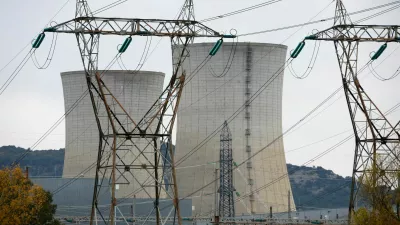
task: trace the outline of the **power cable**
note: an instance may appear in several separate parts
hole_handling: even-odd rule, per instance
[[[230,79],[211,91],[205,95],[201,97],[194,102],[192,103],[188,106],[184,108],[179,110],[178,112],[181,112],[189,108],[195,104],[196,103],[202,100],[208,96],[221,88],[227,84],[232,81],[244,72],[246,71],[244,70],[235,75]],[[274,50],[278,48],[278,44],[277,46],[275,46],[269,51],[254,62],[255,64],[260,62],[262,60],[267,56],[271,54]],[[300,28],[298,29],[281,42],[280,44],[283,44],[301,30],[304,26],[299,26]],[[333,2],[332,0],[326,7],[325,7],[312,17],[311,17],[309,21],[313,20],[315,18],[328,8]]]
[[[246,104],[251,104],[261,93],[263,91],[280,75],[287,66],[288,62],[291,62],[291,57],[262,85],[261,86],[250,98],[249,102],[243,104],[227,119],[225,120],[229,123],[228,124],[237,117],[240,113],[242,111],[245,109]],[[212,132],[201,142],[195,147],[178,160],[176,162],[176,166],[178,166],[196,152],[216,135],[217,135],[220,130],[222,129],[223,125],[223,123],[219,126]]]
[[[36,56],[36,51],[35,51],[32,53],[33,57],[31,57],[32,61],[38,70],[39,69],[47,69],[51,63],[52,60],[54,55],[57,43],[58,34],[57,33],[53,33],[53,36],[51,44],[47,57],[45,61],[41,66]]]
[[[288,63],[292,62],[292,58],[289,58],[267,81],[267,82],[262,85],[250,98],[249,104],[251,104],[254,100],[256,98],[261,94],[261,92],[265,90],[267,86],[278,77],[284,70],[287,67]],[[177,166],[182,162],[192,155],[197,151],[209,141],[219,132],[223,125],[222,123],[219,127],[218,127],[209,135],[201,142],[190,151],[184,155],[181,159],[177,160],[176,165]],[[241,111],[245,109],[245,105],[248,103],[244,103],[227,121],[228,121],[228,123],[237,117]],[[318,16],[321,13],[327,9],[333,2],[333,1],[320,11],[314,16],[309,20],[311,20]],[[296,31],[297,32],[292,33],[289,37],[284,40],[285,41],[291,37],[301,29],[301,28]],[[259,62],[263,58],[270,53],[270,51],[258,60],[255,63]],[[238,75],[234,76],[235,77],[245,71],[241,71]],[[226,81],[224,84],[219,87],[221,87],[227,83]],[[230,81],[234,79],[232,77],[232,79]]]
[[[355,24],[358,24],[366,21],[370,19],[387,13],[399,8],[400,6],[400,5],[396,5],[390,8],[379,12],[371,15],[369,16],[356,21]]]
[[[310,61],[306,70],[302,75],[298,75],[295,71],[292,63],[288,66],[289,70],[293,77],[297,78],[298,79],[304,79],[308,77],[311,73],[314,67],[319,53],[321,41],[315,41],[314,48]]]
[[[73,183],[81,177],[81,174],[84,174],[94,167],[95,163],[91,165],[83,171],[74,177],[73,179],[66,183],[58,189],[54,191],[54,194],[56,194],[64,189]],[[88,93],[87,89],[81,96],[74,104],[76,103],[75,107],[71,107],[70,111],[72,111],[76,106]],[[118,53],[117,55],[111,62],[107,68],[109,68],[117,61],[120,56]],[[208,56],[195,70],[195,71],[201,67],[201,69],[203,65],[204,67],[203,63],[208,61],[211,57]],[[26,153],[22,155],[15,164],[17,163],[25,157],[28,152],[24,152]],[[62,122],[69,113],[68,114],[61,117],[59,121]],[[52,126],[54,126],[54,128],[53,130],[60,124],[58,123]],[[36,147],[46,136],[43,139],[39,140],[38,144],[34,145]],[[48,134],[49,134],[53,131],[51,130]],[[103,70],[103,72],[101,75],[105,72]],[[194,73],[193,76],[197,73]],[[144,60],[143,64],[145,62]]]
[[[319,23],[326,22],[332,20],[334,20],[335,17],[329,17],[327,18],[321,19],[319,20],[311,21],[304,23],[277,28],[260,31],[242,34],[238,35],[239,37],[243,36],[247,36],[260,34],[278,31],[289,29],[306,26]],[[350,15],[354,15],[363,13],[382,8],[397,4],[400,4],[400,1],[393,1],[393,2],[372,7],[361,10],[355,12],[347,13]]]
[[[151,56],[154,51],[157,47],[161,40],[160,38],[160,40],[157,44],[156,46],[150,54],[149,58]],[[297,31],[288,37],[285,41],[291,37],[292,36],[299,31],[300,30]],[[23,159],[25,157],[27,153],[22,157]],[[315,17],[320,14],[318,13]],[[55,126],[58,126],[59,122],[58,124]],[[17,160],[17,162],[19,161],[21,160]],[[264,58],[266,56],[265,54]],[[88,93],[84,94],[87,95],[87,94]],[[329,6],[331,3],[328,5]],[[320,12],[321,13],[323,10]],[[314,17],[311,19],[312,20]],[[261,60],[263,57],[260,59]],[[50,133],[52,132],[51,130]],[[46,137],[48,136],[47,134]],[[325,9],[324,8],[324,10],[325,10]],[[203,64],[203,66],[204,66],[204,65]],[[199,68],[199,67],[198,66],[198,68]],[[202,68],[202,67],[201,66],[201,68]],[[196,73],[197,73],[197,72],[196,71]],[[238,73],[238,75],[239,75],[239,74]],[[189,79],[189,81],[190,81],[190,80]],[[187,84],[187,83],[186,82],[186,84]],[[87,91],[87,90],[86,89],[86,91]],[[63,117],[63,116],[62,115],[62,117]],[[57,122],[56,121],[56,123],[57,123]],[[61,122],[60,121],[60,123],[61,123]],[[53,130],[54,130],[54,129],[53,128]]]
[[[281,0],[272,0],[265,2],[248,7],[231,12],[227,13],[217,16],[212,17],[198,21],[201,22],[208,22],[219,19],[228,17],[239,14],[257,9],[263,7],[276,3],[283,1]]]
[[[86,90],[72,105],[52,126],[34,143],[31,147],[17,158],[11,165],[12,166],[17,165],[22,159],[26,157],[26,156],[29,152],[34,150],[45,138],[51,134],[65,118],[67,116],[68,116],[87,95],[89,92],[87,88]],[[119,53],[118,53],[109,64],[106,68],[107,69],[103,70],[100,76],[103,76],[111,67],[114,64]]]
[[[329,195],[331,195],[347,187],[348,187],[349,183],[353,181],[351,179],[344,182],[336,187],[326,191],[321,194],[320,194],[312,199],[304,203],[297,206],[296,208],[305,208],[305,205],[309,205],[309,204],[321,199]]]
[[[209,70],[213,77],[218,78],[226,77],[225,76],[230,70],[232,65],[235,58],[238,42],[239,42],[237,37],[236,42],[234,41],[233,41],[231,49],[228,60],[227,59],[227,63],[224,68],[224,69],[221,74],[218,75],[216,74],[211,66],[210,65]]]
[[[115,7],[123,3],[129,1],[127,0],[118,0],[116,1],[111,3],[96,10],[95,10],[91,13],[92,15],[93,16],[110,9]]]
[[[8,64],[6,64],[0,69],[0,73],[7,67],[21,54],[31,43],[30,42],[22,48],[11,60],[6,63]]]
[[[371,73],[375,76],[375,78],[381,81],[388,81],[393,79],[397,77],[400,73],[400,66],[394,73],[394,74],[387,78],[385,78],[379,75],[374,68],[373,63],[376,61],[374,61],[369,65],[369,69]],[[400,48],[400,46],[397,46],[397,48],[391,52],[388,56],[385,57],[383,61],[384,61],[388,58],[393,55],[394,52]]]
[[[343,144],[349,140],[350,140],[353,138],[354,134],[351,134],[344,139],[339,142],[322,153],[318,155],[312,159],[308,161],[301,166],[303,166],[307,165],[322,157],[335,149]],[[255,192],[259,191],[273,184],[287,176],[292,174],[293,173],[292,171],[285,174],[273,181],[255,190]],[[400,107],[400,103],[398,103],[390,109],[385,113],[386,116],[393,112],[396,109]],[[238,167],[240,166],[239,164]]]
[[[0,94],[1,96],[4,92],[9,86],[13,81],[19,73],[24,67],[28,61],[31,56],[31,53],[35,51],[34,49],[31,49],[26,55],[20,63],[3,84],[0,88]]]
[[[339,88],[326,99],[316,107],[304,117],[295,124],[292,126],[281,135],[275,139],[273,141],[250,157],[243,161],[242,163],[238,164],[236,168],[237,168],[242,165],[249,160],[254,157],[262,151],[266,149],[276,141],[283,137],[285,134],[289,132],[294,128],[306,118],[314,112],[328,100],[333,96],[336,95],[337,92],[341,90],[341,88]],[[346,142],[351,139],[353,135],[351,135],[343,140],[339,143],[312,159],[307,162],[309,164],[314,161],[320,158],[328,153],[332,151]],[[198,192],[219,180],[219,178],[218,178],[213,181],[197,190],[194,192],[183,198],[181,199],[184,199]],[[364,65],[358,74],[365,70],[365,69],[369,63],[369,62],[365,65]],[[283,179],[287,174],[282,176],[278,179]],[[396,108],[400,106],[400,103],[395,106]],[[272,181],[270,185],[278,181]],[[394,110],[393,111],[392,109],[387,112],[393,112]],[[254,190],[257,191],[259,190]]]
[[[181,161],[182,162],[187,159],[188,158],[184,159],[183,158],[186,156],[190,157],[194,152],[198,150],[206,143],[211,139],[207,139],[211,136],[215,136],[217,134],[218,130],[218,127],[216,131],[216,133],[215,131],[209,135],[206,139],[206,142],[202,144],[201,142],[199,145],[198,145],[187,154],[186,155],[176,162],[176,166],[180,164],[180,161],[181,160],[183,159],[183,161]],[[271,78],[273,78],[272,81],[278,76],[273,77],[275,76],[273,75],[267,82],[271,80]],[[286,63],[277,71],[279,72],[278,75],[283,71],[279,71]],[[231,119],[233,119],[240,114],[238,114]],[[195,149],[199,146],[201,147],[199,148]],[[250,103],[254,100],[253,98]],[[257,97],[260,93],[258,93]],[[288,62],[290,60],[289,58]],[[257,94],[257,93],[258,92],[254,93]],[[214,135],[211,135],[213,134],[214,132]],[[328,5],[329,6],[331,3]],[[271,82],[268,84],[269,85]],[[237,111],[234,113],[235,114]],[[292,35],[294,35],[293,33]],[[265,91],[265,88],[264,89]],[[254,98],[254,95],[253,96]],[[239,109],[240,111],[240,108]]]
[[[349,132],[353,130],[351,129],[344,131],[331,136],[314,142],[304,145],[300,147],[295,148],[290,150],[285,151],[285,154],[299,150],[305,148],[309,147],[313,145],[321,143],[331,139],[337,137],[341,135]]]
[[[11,60],[4,66],[0,69],[0,73],[7,67],[23,52],[31,43],[32,42],[28,42]],[[55,14],[49,21],[45,26],[46,28],[47,24],[51,23],[56,16],[63,10],[70,1],[71,0],[67,0]],[[25,65],[26,63],[26,62],[24,63],[24,59],[20,65],[23,64]],[[0,88],[1,93],[3,92],[2,88]],[[32,50],[32,48],[29,53],[27,54],[30,54]],[[8,83],[7,87],[9,85]],[[12,79],[14,79],[13,77]]]

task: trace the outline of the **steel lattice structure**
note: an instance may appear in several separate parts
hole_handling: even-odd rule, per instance
[[[219,202],[219,217],[235,217],[235,211],[233,193],[234,195],[233,176],[233,166],[232,143],[232,135],[229,129],[227,122],[225,120],[220,136],[220,184],[219,191],[220,195]]]
[[[180,15],[177,20],[136,19],[93,17],[86,0],[77,0],[75,19],[45,29],[44,32],[70,33],[76,35],[79,48],[86,75],[87,84],[99,132],[99,143],[94,191],[90,224],[94,224],[96,214],[107,224],[114,224],[115,220],[114,210],[118,203],[116,197],[116,185],[135,183],[138,187],[131,191],[135,194],[142,193],[150,198],[154,198],[154,209],[149,215],[154,211],[157,225],[161,223],[161,218],[159,200],[161,196],[173,199],[174,204],[169,214],[174,210],[178,223],[181,224],[181,218],[179,208],[179,199],[175,173],[174,158],[172,147],[172,132],[185,79],[185,72],[181,70],[181,65],[189,54],[187,45],[193,42],[195,37],[203,37],[234,38],[230,35],[222,35],[194,20],[193,0],[186,0]],[[101,72],[98,68],[99,48],[100,35],[150,36],[170,37],[173,50],[178,52],[179,61],[173,65],[173,74],[168,86],[140,121],[134,121],[118,100],[103,81]],[[109,179],[111,187],[111,203],[109,215],[105,215],[98,207],[98,199],[105,181]],[[148,174],[146,179],[139,180],[135,175],[136,171]],[[169,157],[159,151],[161,145],[169,146],[167,150]],[[124,158],[129,153],[135,160],[126,162]],[[165,182],[163,174],[171,174],[171,180]],[[145,140],[146,144],[142,145],[137,144],[138,140]],[[99,119],[105,116],[109,119],[105,122]]]
[[[335,15],[334,26],[328,29],[304,38],[307,40],[314,40],[333,41],[335,46],[337,57],[339,63],[343,85],[348,106],[355,136],[355,150],[349,212],[350,220],[354,209],[357,197],[359,194],[360,187],[368,178],[372,177],[374,187],[386,186],[388,192],[398,187],[398,179],[397,174],[400,170],[398,166],[400,162],[399,157],[395,150],[400,145],[400,137],[399,130],[388,121],[385,116],[367,94],[361,85],[357,75],[358,54],[359,42],[400,42],[399,26],[395,25],[353,25],[341,0],[337,0]]]

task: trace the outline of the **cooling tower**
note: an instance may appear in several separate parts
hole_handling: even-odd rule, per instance
[[[93,106],[88,93],[66,117],[66,144],[63,175],[64,178],[71,178],[81,174],[86,178],[95,178],[95,163],[97,160],[99,141],[99,133],[94,114]],[[139,71],[109,71],[104,73],[103,80],[113,94],[124,107],[134,121],[139,121],[158,98],[162,92],[164,78],[164,74],[159,72]],[[74,106],[80,97],[87,89],[87,85],[84,71],[74,71],[61,73],[64,95],[64,99],[66,114]],[[133,188],[126,185],[119,185],[117,189],[117,197],[132,192]],[[133,154],[129,153],[124,155],[123,161],[130,162],[134,161]],[[108,118],[105,111],[102,115],[100,111],[100,119],[102,124],[107,124]],[[144,170],[143,174],[135,174],[137,180],[143,180],[149,175]],[[136,145],[147,145],[138,139],[134,141]],[[128,179],[133,186],[136,180],[131,176]],[[145,198],[149,196],[136,196]],[[86,169],[91,166],[91,169]]]
[[[176,159],[179,194],[181,198],[191,196],[193,204],[193,215],[204,215],[214,214],[216,195],[219,188],[213,182],[216,178],[215,173],[219,169],[220,137],[220,130],[225,120],[229,121],[229,128],[232,133],[232,144],[234,167],[233,175],[235,192],[235,215],[268,213],[272,205],[273,212],[280,212],[287,211],[289,200],[293,211],[295,207],[291,192],[291,188],[288,177],[283,142],[282,138],[275,141],[282,133],[282,101],[283,73],[277,73],[286,60],[287,47],[282,45],[259,43],[224,43],[218,53],[206,64],[200,68],[215,43],[198,43],[189,46],[190,54],[182,66],[186,73],[186,82],[182,97],[177,119]],[[268,83],[268,87],[264,91],[258,92],[264,83]],[[174,51],[174,61],[176,61],[178,51]],[[248,160],[254,154],[258,155]],[[198,70],[196,74],[192,72]]]

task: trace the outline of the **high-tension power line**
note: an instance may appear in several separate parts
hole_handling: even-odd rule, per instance
[[[175,167],[172,148],[172,131],[185,79],[185,72],[181,69],[182,64],[189,55],[188,44],[193,42],[195,37],[235,38],[233,35],[222,35],[208,27],[194,20],[194,9],[192,0],[186,0],[181,12],[177,20],[138,19],[122,18],[105,18],[93,17],[89,7],[86,1],[77,0],[75,19],[46,28],[43,32],[58,33],[68,33],[76,35],[82,59],[85,69],[88,88],[101,139],[99,146],[96,173],[91,220],[92,225],[95,216],[95,212],[99,213],[101,218],[105,218],[102,211],[97,206],[98,200],[104,179],[109,178],[111,182],[111,203],[109,221],[112,225],[115,219],[114,210],[117,204],[115,192],[117,184],[130,184],[131,177],[135,178],[141,187],[146,186],[144,193],[150,198],[154,198],[154,208],[157,225],[161,224],[159,202],[160,196],[172,194],[172,198],[179,225],[181,221],[179,207],[178,192],[176,184]],[[173,73],[169,84],[160,97],[140,121],[134,121],[107,86],[106,82],[102,79],[97,68],[99,52],[99,41],[100,35],[120,35],[129,36],[118,50],[120,55],[127,50],[132,40],[132,36],[149,36],[170,37],[173,50],[179,54],[177,63],[173,65]],[[163,171],[159,171],[160,159],[161,155],[159,143],[167,145],[170,156],[169,169],[164,166]],[[141,181],[133,175],[131,170],[150,172],[151,183],[146,180]],[[134,160],[130,164],[122,159],[127,151],[134,155]],[[172,172],[172,182],[164,182],[163,177],[160,173]],[[108,122],[106,124],[100,118],[103,112],[107,113]],[[223,42],[215,46],[210,55],[215,55]],[[153,157],[149,159],[148,152],[148,145],[153,151]],[[146,141],[146,146],[139,145],[137,140]],[[135,165],[136,159],[141,161],[142,165]],[[172,191],[166,190],[165,186],[170,186]],[[42,35],[36,40],[43,41]],[[164,156],[163,160],[167,160]]]
[[[291,25],[277,28],[259,31],[242,34],[237,35],[240,37],[256,35],[266,33],[279,31],[301,27],[310,25],[315,24],[331,21],[335,19],[335,17],[330,17],[322,19],[316,20],[315,20],[299,24]],[[389,6],[393,6],[390,8],[385,10],[378,13],[374,15],[369,15],[369,16],[358,21],[356,22],[359,23],[372,18],[392,11],[396,9],[400,8],[400,1],[394,1],[392,2],[364,9],[355,12],[347,13],[350,15],[355,15],[360,14],[371,11],[376,10],[381,8],[385,8]]]
[[[400,26],[396,25],[355,25],[351,20],[341,0],[337,0],[335,13],[334,26],[325,30],[309,36],[304,40],[329,41],[334,43],[342,80],[355,137],[355,146],[356,144],[353,172],[350,202],[349,207],[349,222],[354,212],[356,200],[359,195],[360,186],[366,182],[372,182],[373,187],[384,186],[388,192],[398,187],[399,183],[397,174],[400,172],[400,168],[394,168],[390,165],[399,165],[400,160],[395,148],[400,144],[400,133],[397,127],[391,124],[368,95],[359,82],[357,69],[359,44],[363,42],[382,42],[384,43],[378,51],[374,53],[369,63],[379,58],[387,46],[387,42],[400,42]],[[377,199],[374,199],[373,208],[377,202],[381,202]],[[300,46],[295,50],[301,51]],[[304,41],[299,45],[304,46]]]
[[[171,80],[170,84],[165,91],[165,95],[160,97],[160,101],[164,101],[158,106],[162,113],[157,113],[154,111],[149,111],[148,117],[136,124],[126,112],[122,117],[128,121],[126,124],[120,122],[120,115],[113,115],[113,108],[118,108],[123,110],[123,108],[106,86],[97,72],[98,48],[98,36],[100,36],[99,28],[103,29],[112,26],[114,22],[118,25],[124,24],[133,28],[134,24],[127,21],[107,21],[102,18],[91,17],[92,20],[88,20],[80,19],[80,16],[88,16],[93,14],[88,13],[89,9],[82,3],[81,8],[77,7],[77,17],[72,21],[52,27],[46,28],[45,32],[51,32],[72,33],[77,36],[87,76],[93,80],[88,83],[92,101],[102,102],[101,108],[107,113],[112,125],[106,128],[111,128],[112,133],[106,133],[104,126],[97,119],[97,124],[102,134],[103,145],[99,149],[99,157],[107,158],[103,155],[105,148],[110,154],[106,156],[113,155],[115,160],[115,153],[120,145],[126,143],[130,143],[132,140],[125,140],[128,135],[131,139],[135,135],[139,136],[148,135],[147,130],[142,127],[150,127],[147,119],[156,119],[157,115],[163,117],[167,109],[171,106],[170,103],[175,101],[179,101],[179,92],[184,86],[185,76],[181,79],[179,72],[180,64],[184,59],[174,66],[174,71],[173,78],[176,80]],[[160,155],[157,151],[157,141],[162,138],[165,143],[171,144],[171,134],[175,117],[169,119],[170,123],[168,129],[162,131],[163,122],[158,121],[158,133],[153,133],[148,142],[154,148],[155,153],[159,157],[154,157],[154,162],[159,162]],[[117,35],[135,35],[148,36],[152,35],[159,36],[170,36],[179,40],[181,45],[186,46],[192,40],[193,36],[180,37],[172,36],[159,30],[140,30],[140,32],[124,34],[116,32],[110,29],[103,31]],[[193,5],[191,1],[187,1],[183,8],[182,17],[192,19],[194,22]],[[186,32],[190,33],[189,29],[190,25],[173,27],[181,32]],[[155,189],[156,195],[162,191],[162,183],[157,183],[158,179],[155,179],[156,187]],[[128,38],[124,45],[118,51],[125,51],[128,47],[131,40]],[[115,173],[119,173],[117,163],[113,162],[113,166],[114,172],[110,175],[115,177]],[[210,36],[216,37],[222,37],[221,35],[217,35],[210,29],[208,30],[203,27]],[[90,27],[88,30],[74,30],[77,25]],[[154,23],[161,22],[152,20],[142,20],[134,22]],[[186,57],[188,52],[184,47],[181,53],[181,58]],[[96,165],[98,174],[102,173],[99,163]],[[110,220],[112,221],[114,215],[110,212]],[[154,135],[168,134],[165,136],[159,137]],[[156,167],[153,174],[157,174],[158,170]],[[167,96],[171,102],[166,101],[165,96]],[[178,103],[172,103],[177,104],[172,107],[177,109]],[[86,45],[90,43],[91,47],[90,50]],[[94,208],[98,209],[96,203],[94,203]],[[116,205],[113,201],[111,205],[113,207]],[[178,200],[177,193],[174,200]],[[176,202],[175,208],[179,209]],[[156,199],[155,205],[159,204]],[[113,185],[118,182],[113,181]],[[145,134],[141,133],[144,129]],[[334,32],[340,31],[340,28]],[[123,169],[127,168],[125,164]],[[157,205],[155,210],[159,209]],[[168,28],[173,25],[169,24]],[[101,114],[96,114],[97,117]],[[157,222],[160,221],[158,217]],[[119,126],[117,129],[115,126]],[[175,168],[169,168],[172,170]],[[174,185],[174,182],[170,184]]]
[[[396,4],[400,7],[400,1],[395,1],[393,2],[377,6],[370,8],[365,9],[352,13],[349,14],[351,15],[356,15],[354,14],[362,13],[381,8]],[[49,130],[38,140],[38,144],[40,144],[58,125],[63,121],[64,117],[68,115],[68,113],[62,116],[59,120],[55,122]],[[306,25],[312,24],[314,22],[308,22],[306,23],[292,26],[280,28],[275,29],[266,31],[267,32],[278,31],[282,29],[292,28],[297,27],[303,27]],[[80,101],[82,99],[88,94],[88,90],[86,90],[78,99],[77,103],[73,104],[72,108],[67,110],[68,112],[72,111],[75,107]],[[179,110],[182,111],[186,109],[195,103],[203,99],[209,95],[211,93],[219,89],[221,87],[217,87],[219,88],[213,90],[213,91],[202,97],[201,97],[189,106],[186,108]],[[28,152],[21,154],[22,158],[19,157],[13,164],[17,163],[25,157],[28,153]],[[49,22],[51,22],[59,13],[65,6],[67,4],[64,4],[62,7]],[[18,53],[13,59],[9,61],[10,62],[1,69],[3,69],[9,65],[20,53]],[[151,55],[158,46],[159,42],[160,44],[161,38],[160,40],[153,49],[150,54]],[[114,8],[115,6],[115,2],[119,4],[125,2],[117,1],[108,5],[113,5]],[[262,57],[264,57],[270,54],[273,50],[272,50]],[[387,13],[387,10],[386,12],[381,12],[380,11],[379,16],[382,13]],[[368,19],[369,19],[374,18],[369,16],[368,17]],[[230,82],[233,78],[229,80],[226,83]],[[333,20],[333,17],[331,17],[330,20]],[[362,21],[363,20],[367,19],[367,18],[363,18]],[[327,20],[325,19],[324,18],[323,22]],[[69,0],[66,3],[67,3],[71,0]],[[379,15],[373,16],[375,17]],[[35,149],[33,148],[31,147],[31,149]],[[25,47],[26,48],[29,44]],[[21,51],[22,52],[23,48]]]

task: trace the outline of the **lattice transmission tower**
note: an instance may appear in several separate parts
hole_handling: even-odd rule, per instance
[[[220,136],[220,186],[219,191],[220,195],[219,202],[219,217],[234,217],[235,215],[234,199],[233,170],[233,164],[232,141],[232,135],[228,126],[228,124],[225,120]]]
[[[400,143],[399,125],[393,126],[368,95],[358,79],[358,50],[360,42],[384,42],[385,44],[380,48],[386,48],[386,43],[391,42],[400,42],[399,25],[359,25],[353,24],[341,0],[337,0],[335,13],[334,26],[330,28],[304,38],[307,40],[313,40],[332,41],[335,47],[337,58],[340,68],[341,76],[349,111],[355,136],[355,146],[351,193],[349,208],[349,222],[352,216],[357,198],[360,193],[360,187],[370,178],[375,188],[384,187],[388,193],[399,187],[397,175],[400,171],[399,167],[394,165],[399,165],[399,156],[395,150]],[[380,200],[376,199],[373,204],[379,204]],[[371,61],[376,59],[372,56]]]
[[[172,212],[181,225],[178,190],[176,184],[174,157],[172,146],[172,132],[185,79],[185,72],[181,68],[182,64],[189,55],[188,44],[193,42],[194,38],[201,37],[235,38],[233,35],[222,35],[208,27],[194,20],[193,0],[186,0],[179,17],[175,20],[124,18],[116,18],[94,17],[86,0],[77,0],[75,18],[66,22],[44,29],[44,32],[69,33],[76,36],[85,72],[88,89],[94,112],[99,133],[99,142],[91,217],[91,225],[94,223],[95,214],[107,224],[115,224],[115,210],[117,205],[116,190],[116,185],[132,185],[132,195],[141,195],[154,200],[154,207],[148,215],[155,214],[157,225],[161,224],[161,211],[166,209],[160,207],[160,198],[170,199],[173,204],[168,215]],[[117,57],[125,52],[132,40],[132,36],[147,36],[170,37],[173,55],[179,59],[173,66],[173,71],[171,79],[168,85],[141,120],[135,121],[124,108],[102,78],[103,72],[98,67],[100,35],[112,35],[129,36],[119,49]],[[105,186],[111,186],[111,205],[108,216],[99,207],[99,196],[105,190]],[[164,145],[168,148],[163,155],[160,150],[160,145]],[[171,177],[169,181],[164,177]],[[106,116],[107,120],[101,119]]]

